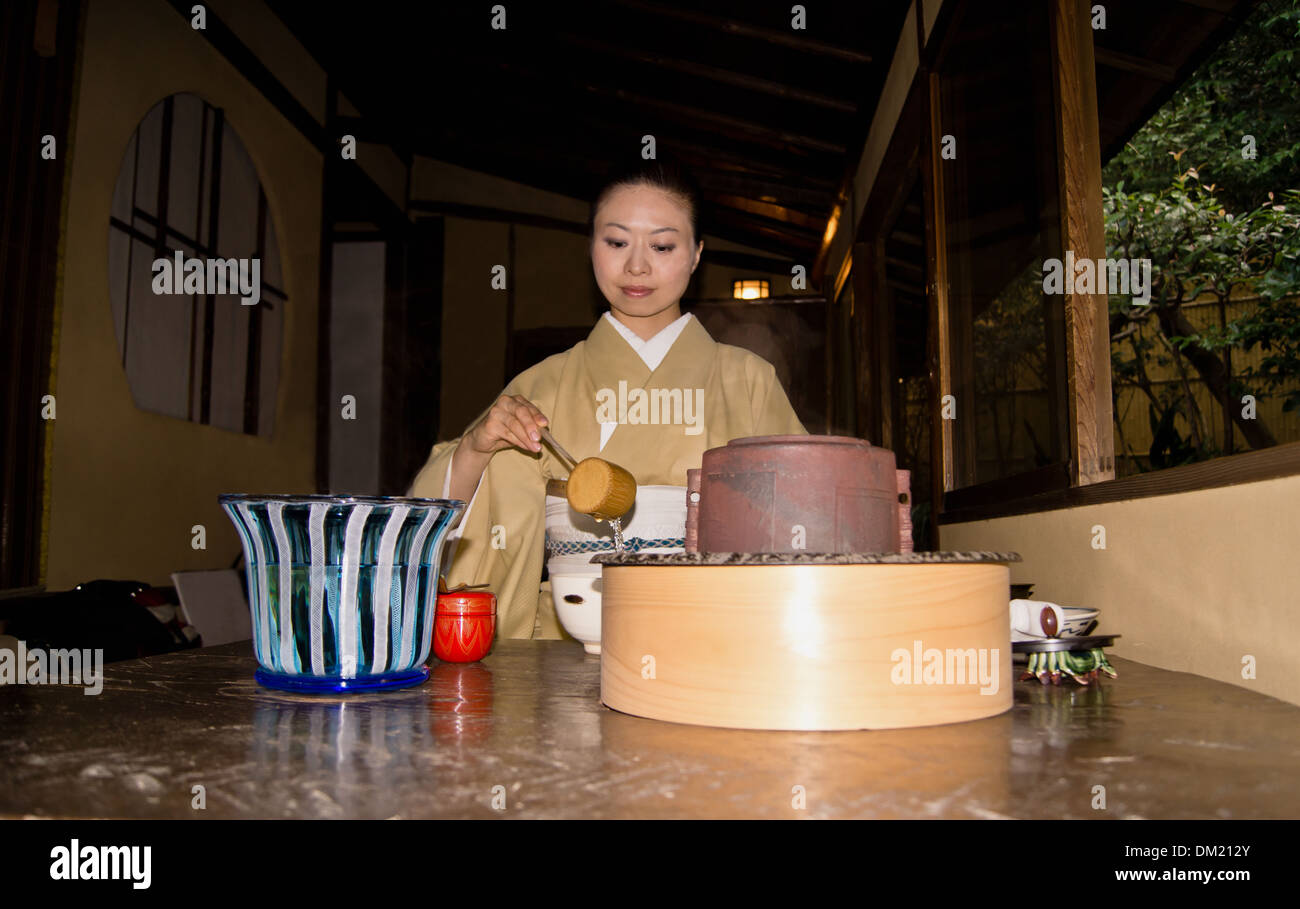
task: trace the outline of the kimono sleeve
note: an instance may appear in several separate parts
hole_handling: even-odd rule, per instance
[[[793,408],[773,366],[759,359],[761,366],[752,389],[752,398],[755,430],[753,434],[759,436],[774,435],[803,435],[808,434]]]
[[[487,585],[498,597],[498,636],[530,638],[534,625],[542,566],[542,544],[544,540],[544,482],[536,458],[508,448],[493,455],[461,520],[448,536],[440,569],[450,585]],[[450,466],[460,438],[435,444],[425,465],[415,477],[408,494],[413,496],[441,498],[447,488]],[[502,394],[522,393],[514,382]]]

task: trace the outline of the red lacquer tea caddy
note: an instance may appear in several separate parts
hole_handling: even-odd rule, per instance
[[[494,639],[496,618],[496,596],[488,591],[457,591],[438,594],[435,615],[433,649],[439,659],[450,662],[474,662],[482,659],[489,653]]]

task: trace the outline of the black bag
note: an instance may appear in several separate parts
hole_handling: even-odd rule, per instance
[[[192,629],[187,633],[177,620],[163,622],[147,607],[176,604],[175,588],[155,588],[137,581],[96,580],[81,584],[71,590],[0,600],[0,620],[5,623],[4,632],[25,642],[28,648],[57,649],[102,649],[106,662],[150,656],[198,646],[199,641]]]

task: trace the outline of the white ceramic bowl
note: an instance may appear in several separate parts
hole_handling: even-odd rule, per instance
[[[564,570],[551,567],[551,587],[558,618],[567,633],[582,643],[587,653],[599,654],[601,637],[601,595],[602,577],[599,565],[587,565],[595,572],[586,572],[575,569],[573,573],[558,573]]]
[[[598,552],[612,550],[612,533],[608,525],[573,510],[564,497],[546,496],[546,534],[548,543],[601,544],[603,549],[548,556],[547,565],[557,616],[566,632],[583,643],[587,653],[600,654],[601,592],[601,566],[590,564],[590,558]],[[622,522],[624,540],[682,540],[685,532],[686,490],[681,486],[642,486],[637,489],[636,504]],[[639,547],[640,552],[681,552],[683,546]]]

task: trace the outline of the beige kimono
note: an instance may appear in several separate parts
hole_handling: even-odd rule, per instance
[[[704,451],[740,437],[805,433],[770,363],[743,348],[716,343],[692,315],[658,367],[652,371],[613,325],[603,317],[585,341],[528,369],[513,380],[502,394],[521,394],[544,412],[556,437],[576,459],[598,455],[631,471],[640,485],[685,485],[687,468],[699,468]],[[541,455],[508,448],[493,455],[468,512],[444,554],[443,570],[450,585],[487,583],[498,599],[498,633],[505,638],[530,638],[538,618],[539,588],[544,560],[546,480],[567,478],[565,465],[544,444]],[[443,498],[450,464],[459,439],[438,443],[411,486],[409,496]]]

